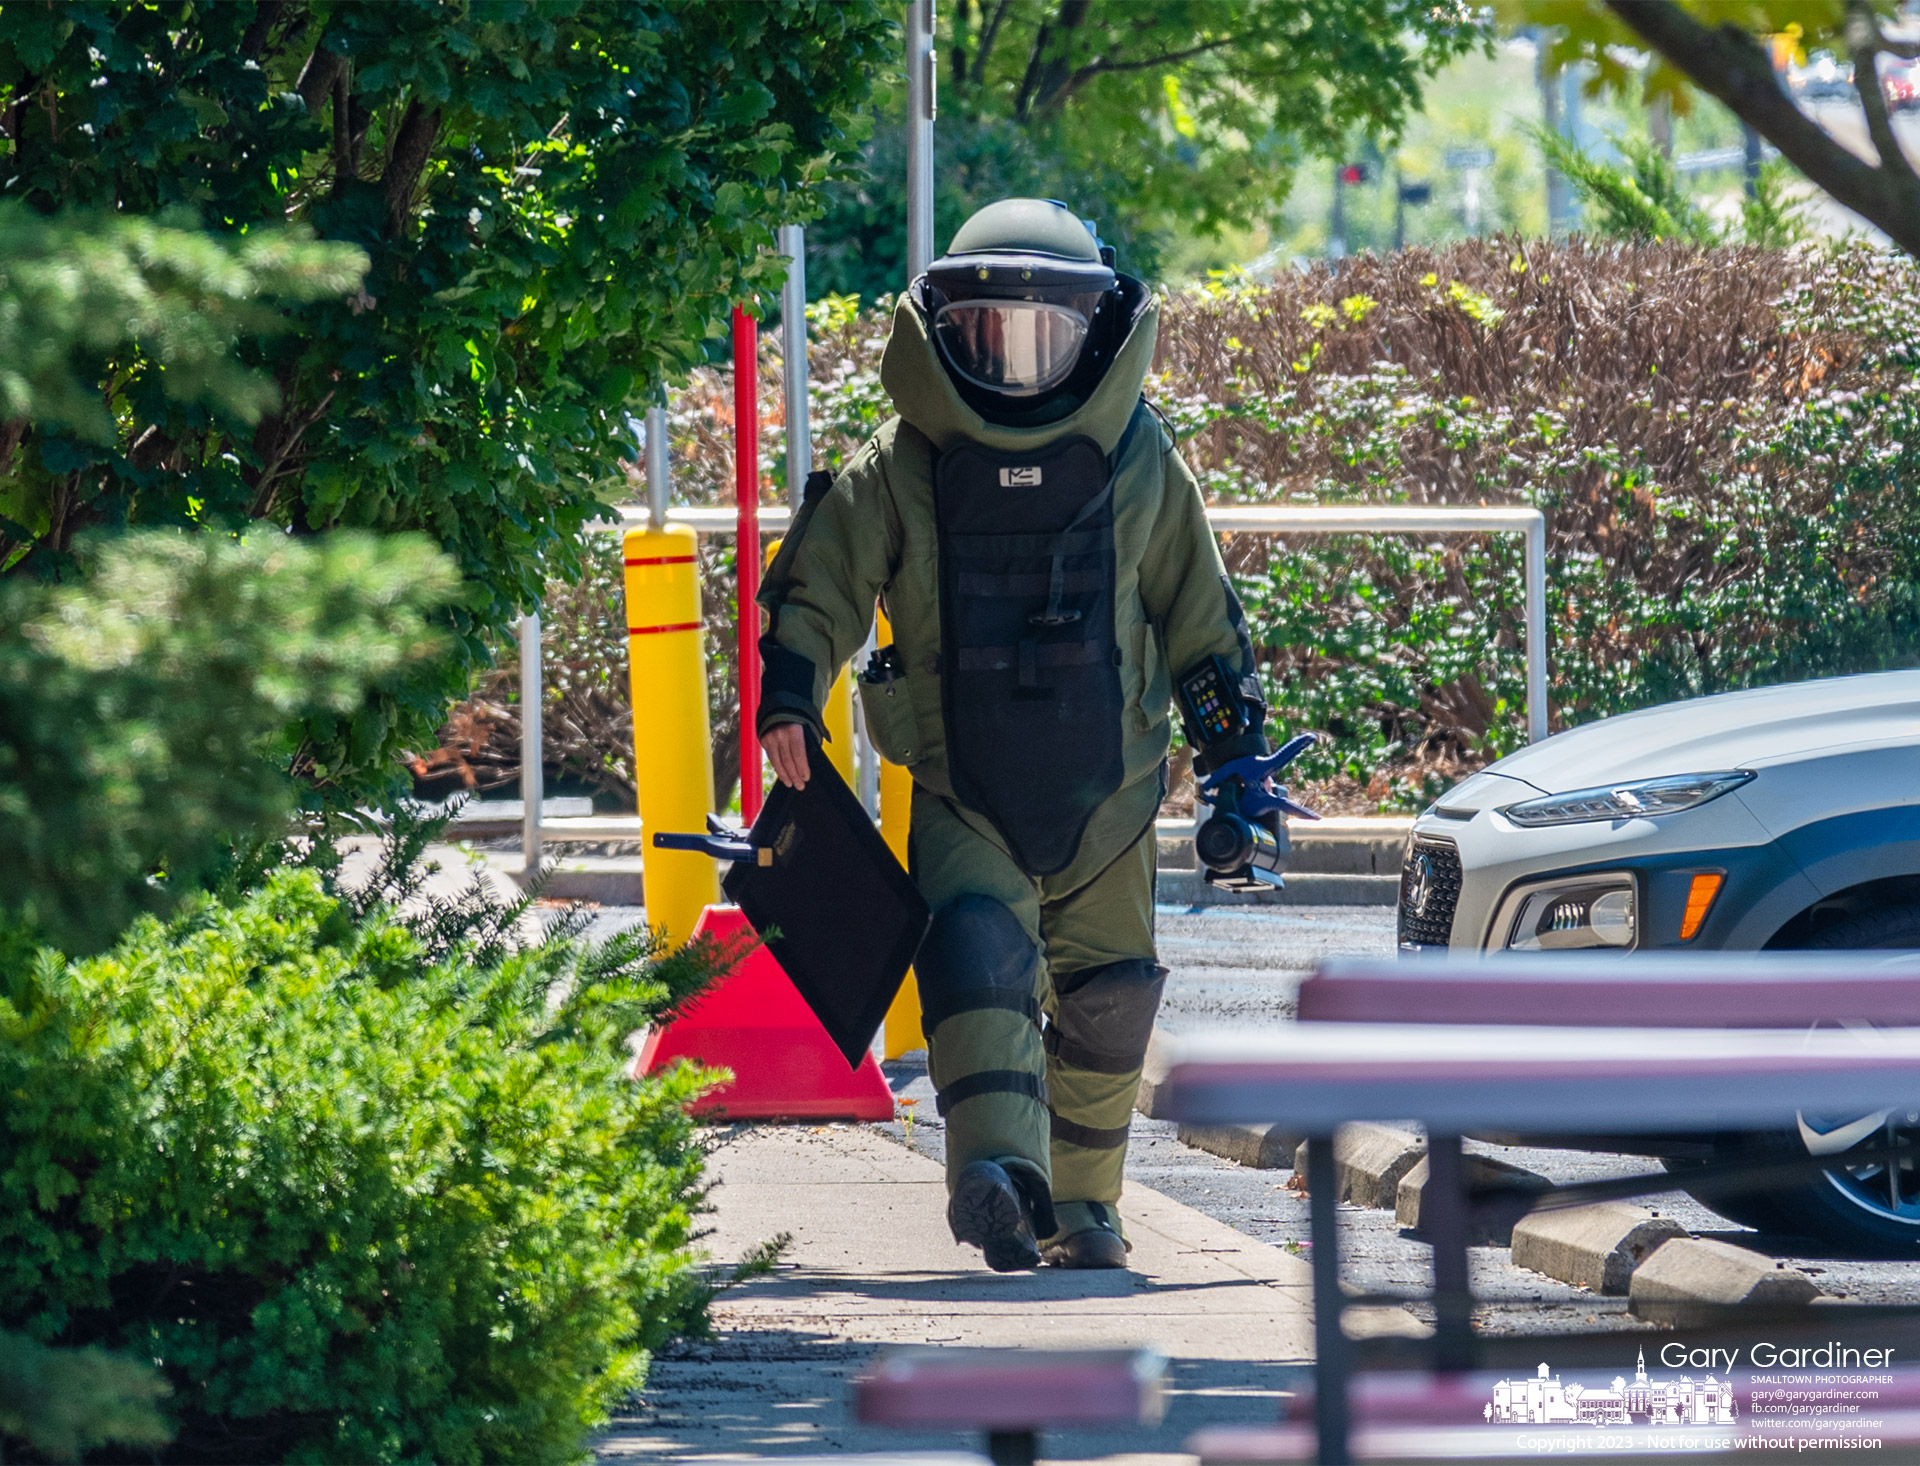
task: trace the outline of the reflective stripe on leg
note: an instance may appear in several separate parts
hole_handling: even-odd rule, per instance
[[[987,1093],[1007,1093],[1027,1096],[1043,1107],[1048,1103],[1047,1084],[1038,1076],[1020,1071],[1004,1070],[986,1070],[965,1075],[937,1091],[936,1108],[943,1118],[957,1105],[967,1099]]]

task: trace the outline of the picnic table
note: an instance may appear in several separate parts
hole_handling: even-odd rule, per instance
[[[1373,1013],[1356,980],[1370,973],[1375,1003],[1422,1014],[1473,1013],[1481,1022],[1304,1021],[1271,1031],[1184,1035],[1171,1043],[1161,1113],[1195,1124],[1283,1122],[1307,1136],[1316,1356],[1315,1434],[1323,1466],[1350,1462],[1350,1345],[1341,1326],[1333,1135],[1352,1121],[1418,1120],[1428,1131],[1429,1184],[1421,1218],[1433,1247],[1434,1361],[1444,1371],[1465,1370],[1474,1360],[1467,1250],[1471,1210],[1461,1136],[1480,1130],[1534,1135],[1790,1129],[1799,1110],[1843,1113],[1920,1106],[1920,1028],[1805,1027],[1815,1021],[1916,1023],[1915,977],[1895,970],[1846,992],[1840,986],[1872,970],[1858,957],[1835,964],[1775,965],[1744,981],[1728,964],[1695,964],[1633,982],[1634,962],[1617,960],[1607,976],[1588,962],[1533,965],[1530,978],[1519,963],[1330,965],[1322,975],[1329,990],[1343,974],[1354,983],[1347,1018]],[[1520,1210],[1586,1196],[1580,1187],[1514,1200]],[[1613,1026],[1550,1026],[1563,1014],[1578,1024],[1581,1014],[1633,1020]],[[1302,991],[1302,1014],[1338,1005],[1330,992],[1309,998],[1312,978]],[[1456,985],[1424,996],[1405,985],[1429,979]],[[1778,1027],[1726,1027],[1750,1012]],[[1664,1013],[1702,1026],[1660,1026]],[[1613,1002],[1581,989],[1611,985]],[[1646,1184],[1667,1190],[1671,1177]]]

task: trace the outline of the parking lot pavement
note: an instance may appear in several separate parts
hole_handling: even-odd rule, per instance
[[[1173,1033],[1222,1023],[1266,1025],[1292,1021],[1298,984],[1315,963],[1331,954],[1384,955],[1395,950],[1394,911],[1385,907],[1162,908],[1156,913],[1161,958],[1170,970],[1159,1026]],[[1309,1238],[1306,1197],[1288,1188],[1291,1172],[1248,1169],[1179,1143],[1173,1123],[1134,1117],[1127,1176],[1260,1240],[1290,1250],[1303,1251]],[[1729,1241],[1773,1255],[1814,1277],[1826,1293],[1867,1302],[1910,1301],[1920,1294],[1920,1263],[1832,1259],[1808,1239],[1762,1235],[1732,1223],[1677,1191],[1642,1202],[1697,1235]],[[1473,1248],[1471,1262],[1482,1327],[1507,1333],[1562,1331],[1625,1318],[1625,1299],[1598,1297],[1513,1265],[1507,1248]],[[1346,1279],[1368,1291],[1418,1295],[1430,1283],[1429,1250],[1402,1232],[1391,1211],[1342,1206],[1342,1247]],[[1640,1174],[1657,1169],[1657,1163],[1637,1156],[1470,1144],[1470,1148],[1563,1182]],[[937,1160],[944,1157],[943,1136],[920,1053],[886,1066],[897,1095],[914,1101],[911,1146]],[[594,917],[594,932],[610,932],[640,919],[636,909],[606,907]],[[908,1128],[897,1120],[883,1129],[904,1143]]]

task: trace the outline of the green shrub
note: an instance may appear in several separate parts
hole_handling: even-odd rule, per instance
[[[157,911],[220,875],[236,841],[281,838],[301,792],[296,774],[313,756],[296,720],[323,727],[359,715],[370,692],[385,689],[446,649],[425,620],[453,592],[452,564],[420,537],[343,533],[299,541],[269,530],[242,538],[174,532],[135,533],[82,548],[82,572],[65,585],[0,580],[0,932],[18,926],[70,953],[98,951],[142,911]]]
[[[319,868],[282,867],[245,896],[196,899],[169,923],[145,917],[106,955],[74,961],[45,949],[0,971],[0,1325],[59,1346],[99,1346],[157,1362],[172,1386],[176,1461],[541,1461],[573,1459],[609,1405],[641,1380],[650,1347],[699,1316],[705,1297],[686,1255],[702,1164],[684,1108],[707,1080],[686,1069],[631,1082],[626,1036],[699,990],[726,955],[698,946],[667,955],[641,931],[592,947],[565,920],[543,941],[511,940],[527,909],[472,890],[458,899],[421,894],[417,833],[395,842],[379,875],[356,893]]]
[[[1911,664],[1920,615],[1920,267],[1861,245],[1830,252],[1577,240],[1563,244],[1503,239],[1370,256],[1170,296],[1148,393],[1173,421],[1208,499],[1222,503],[1532,504],[1547,514],[1550,702],[1555,729],[1667,700],[1774,682]],[[1249,614],[1279,722],[1331,735],[1300,764],[1312,799],[1351,812],[1417,804],[1524,739],[1523,557],[1513,536],[1234,536],[1223,545]],[[818,302],[811,362],[816,462],[835,467],[890,412],[876,374],[889,312]],[[673,451],[675,492],[698,504],[731,502],[730,400],[725,373],[707,371],[676,397]],[[731,768],[732,541],[719,535],[702,543],[717,766]],[[763,462],[777,469],[780,441],[776,342],[763,362]],[[553,644],[578,643],[596,633],[577,616]],[[617,636],[603,644],[611,666],[625,655]],[[762,490],[769,499],[785,488],[770,470]]]
[[[752,4],[587,0],[499,3],[66,0],[0,8],[0,196],[43,214],[83,209],[121,218],[189,209],[244,261],[255,230],[294,225],[365,254],[362,288],[292,309],[293,329],[241,345],[234,360],[271,380],[258,422],[177,399],[178,373],[147,331],[89,364],[91,395],[107,405],[112,442],[91,441],[46,422],[0,424],[0,564],[14,573],[60,573],[75,530],[97,525],[236,527],[255,520],[300,534],[338,528],[428,534],[458,567],[465,593],[443,612],[455,650],[349,712],[314,721],[308,776],[346,807],[391,792],[400,740],[429,738],[487,650],[552,575],[570,579],[579,527],[598,513],[628,415],[663,378],[702,360],[733,300],[770,293],[783,273],[773,230],[818,211],[820,187],[851,164],[875,70],[897,52],[897,15],[875,0],[761,0]]]
[[[164,1446],[173,1434],[155,1403],[166,1394],[166,1381],[148,1363],[97,1349],[53,1349],[17,1333],[0,1331],[0,1441],[8,1437],[23,1439],[38,1457],[68,1461],[101,1444]]]

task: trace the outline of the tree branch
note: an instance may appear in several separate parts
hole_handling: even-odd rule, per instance
[[[337,191],[344,183],[357,177],[357,160],[352,138],[351,121],[351,67],[344,61],[335,69],[331,108],[334,187]]]
[[[332,92],[337,74],[344,67],[344,60],[338,53],[325,48],[324,35],[304,65],[296,83],[296,90],[303,100],[310,115],[316,113],[322,101]]]
[[[1095,75],[1144,70],[1171,65],[1236,44],[1240,38],[1229,36],[1182,50],[1153,57],[1130,61],[1110,61],[1105,58],[1098,58],[1075,71],[1061,91],[1063,96]]]
[[[1869,5],[1860,0],[1848,0],[1845,34],[1854,62],[1854,83],[1861,100],[1869,135],[1882,164],[1882,170],[1892,181],[1909,183],[1916,204],[1920,204],[1920,179],[1916,177],[1893,131],[1877,66],[1878,57],[1886,43]]]
[[[993,48],[998,32],[1011,4],[1011,0],[998,0],[992,15],[983,30],[976,48],[969,79],[973,85],[978,86],[983,82],[988,58]]]
[[[974,6],[974,0],[957,0],[954,10],[954,19],[952,24],[953,42],[949,50],[950,79],[953,86],[957,88],[964,86],[968,72],[968,59],[966,41],[969,10]]]
[[[243,35],[239,48],[239,55],[244,59],[257,60],[263,52],[273,28],[277,23],[285,7],[285,0],[260,0],[256,13]]]
[[[1718,98],[1820,187],[1886,233],[1907,253],[1920,256],[1920,183],[1901,153],[1878,169],[1854,155],[1803,114],[1779,86],[1767,54],[1752,37],[1729,25],[1708,29],[1671,0],[1606,0],[1609,10],[1705,91]]]
[[[392,145],[382,184],[388,211],[389,232],[397,237],[405,224],[415,191],[437,137],[441,116],[439,109],[425,109],[417,100],[409,103]]]
[[[1065,86],[1070,75],[1067,57],[1072,35],[1084,22],[1090,9],[1091,0],[1061,0],[1055,29],[1059,37],[1041,69],[1032,99],[1032,109],[1044,113],[1055,110],[1063,99]]]

